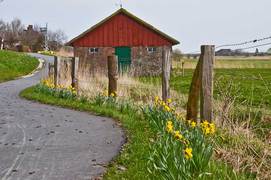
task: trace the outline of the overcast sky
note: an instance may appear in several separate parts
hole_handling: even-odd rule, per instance
[[[191,52],[199,49],[200,44],[213,44],[218,45],[232,43],[236,43],[249,40],[271,36],[271,0],[143,0],[123,0],[123,5],[127,10],[151,24],[166,33],[180,41],[182,45],[176,46],[185,52]],[[70,39],[92,26],[118,9],[116,5],[120,0],[4,0],[0,5],[0,19],[9,21],[16,17],[21,19],[24,24],[35,24],[44,25],[47,21],[49,24],[49,28],[54,30],[59,29],[64,30]],[[270,47],[264,47],[259,50],[265,50]],[[263,42],[271,42],[271,40]]]

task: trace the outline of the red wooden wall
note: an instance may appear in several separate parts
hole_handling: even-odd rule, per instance
[[[73,42],[73,47],[110,47],[127,46],[131,47],[136,46],[162,46],[164,45],[171,46],[173,42],[171,42],[156,32],[150,29],[139,23],[130,17],[122,13],[120,13],[110,19],[106,22],[99,26],[82,37]]]

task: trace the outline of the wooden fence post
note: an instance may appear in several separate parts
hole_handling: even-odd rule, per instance
[[[190,89],[187,106],[187,115],[186,119],[188,120],[192,120],[196,121],[198,117],[198,109],[200,93],[200,83],[201,79],[200,74],[201,76],[201,70],[202,56],[200,56],[200,58],[195,70],[194,73],[191,84]]]
[[[77,91],[79,87],[78,86],[78,71],[79,61],[79,57],[74,57],[72,60],[72,87],[74,87]]]
[[[170,97],[170,80],[171,62],[171,49],[168,47],[164,46],[162,52],[162,100],[166,102]]]
[[[212,121],[213,117],[213,68],[215,53],[215,47],[211,45],[203,45],[205,46],[201,46],[201,54],[193,76],[192,82],[191,84],[187,107],[187,120],[194,120],[196,121],[198,117],[199,101],[200,99],[200,117],[201,121],[205,120],[210,121]]]
[[[60,71],[59,73],[60,67],[60,61],[59,57],[55,56],[54,57],[54,85],[57,86],[59,85],[59,75]]]
[[[54,76],[54,64],[52,63],[48,63],[48,67],[47,65],[48,69],[48,77]]]
[[[117,91],[117,87],[118,71],[118,64],[117,59],[115,55],[111,55],[113,56],[108,56],[108,76],[109,80],[108,91],[108,95],[111,95],[112,93],[116,95]]]
[[[201,121],[206,120],[210,122],[213,120],[213,71],[215,52],[215,46],[209,45],[208,45],[201,46],[202,61],[201,66],[201,94],[200,98],[201,100],[200,107]]]

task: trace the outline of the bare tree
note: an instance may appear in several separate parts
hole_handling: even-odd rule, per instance
[[[173,50],[173,56],[172,56],[174,60],[179,61],[183,56],[181,50],[176,48],[176,49]]]
[[[7,23],[2,20],[0,20],[0,41],[5,40],[5,48],[13,50],[24,51],[22,50],[28,51],[29,50],[35,52],[44,49],[44,44],[45,38],[41,31],[40,30],[40,26],[36,25],[29,25],[26,30],[20,19],[15,18],[14,20],[13,20],[9,23]],[[63,31],[62,30],[58,30],[56,31],[49,31],[48,34],[48,41],[49,49],[52,50],[59,50],[67,39],[67,37]],[[1,47],[2,47],[3,43],[0,43]]]
[[[59,50],[67,40],[67,37],[65,33],[61,30],[56,30],[58,31],[49,31],[48,33],[49,49],[52,50]]]

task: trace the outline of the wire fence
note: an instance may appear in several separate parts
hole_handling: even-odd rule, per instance
[[[269,40],[271,41],[271,36],[267,36],[267,37],[255,39],[241,42],[226,44],[224,44],[216,46],[215,50],[219,50],[223,48],[232,48],[232,50],[236,50],[239,51],[251,49],[255,48],[260,47],[271,45],[271,42],[262,43],[261,42],[267,41]],[[198,54],[201,52],[199,51],[194,51],[185,54]],[[261,43],[262,44],[257,44],[260,43]]]

